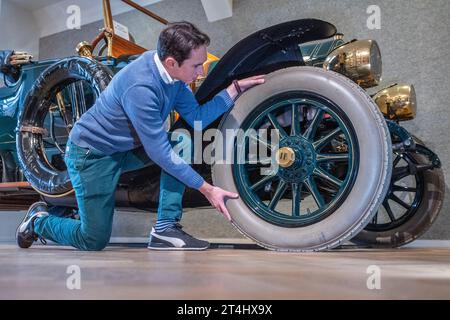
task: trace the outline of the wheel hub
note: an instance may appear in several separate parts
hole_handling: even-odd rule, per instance
[[[287,168],[291,166],[295,161],[296,157],[295,158],[296,155],[293,149],[289,147],[284,147],[277,150],[276,155],[276,160],[280,167]]]
[[[307,140],[299,136],[292,136],[285,139],[280,142],[280,148],[276,154],[276,160],[279,165],[278,175],[287,182],[299,182],[304,180],[312,174],[316,166],[315,151],[313,145]]]

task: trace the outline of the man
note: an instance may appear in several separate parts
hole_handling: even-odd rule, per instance
[[[121,172],[140,168],[152,161],[162,167],[157,221],[150,235],[149,249],[162,250],[205,250],[210,243],[195,238],[184,232],[179,222],[182,214],[182,198],[185,186],[198,189],[218,211],[231,220],[224,201],[226,197],[235,199],[238,195],[210,185],[186,163],[190,160],[191,154],[175,155],[164,128],[164,121],[173,108],[191,125],[198,120],[205,127],[233,106],[237,93],[264,82],[262,75],[240,80],[217,94],[211,101],[200,106],[187,85],[203,73],[203,65],[207,57],[208,36],[188,22],[172,23],[160,33],[157,52],[147,52],[120,71],[100,96],[93,107],[84,114],[71,131],[65,154],[65,160],[78,204],[80,221],[49,215],[45,203],[39,202],[32,205],[17,230],[17,239],[19,247],[26,248],[39,238],[48,239],[64,245],[70,245],[83,250],[102,250],[109,242],[112,226],[114,207],[114,193]],[[170,141],[182,141],[181,150],[190,150],[190,138],[184,135],[172,136]]]

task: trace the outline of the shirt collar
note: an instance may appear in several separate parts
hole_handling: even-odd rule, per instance
[[[157,53],[155,52],[154,56],[154,60],[160,75],[163,80],[166,84],[172,84],[179,80],[174,80],[169,74],[163,65]]]

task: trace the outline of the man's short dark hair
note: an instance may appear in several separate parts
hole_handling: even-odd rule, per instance
[[[210,38],[198,29],[191,23],[184,21],[171,23],[159,34],[157,52],[161,61],[170,56],[174,58],[179,64],[181,66],[184,61],[190,58],[192,50],[204,45],[208,46],[210,42]]]

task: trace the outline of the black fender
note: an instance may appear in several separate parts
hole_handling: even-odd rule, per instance
[[[335,35],[337,31],[336,27],[330,23],[316,19],[301,19],[283,23],[258,31],[243,39],[231,48],[222,58],[206,78],[196,93],[196,98],[200,103],[204,103],[210,99],[221,90],[229,85],[233,79],[238,79],[259,74],[266,74],[279,69],[294,66],[298,66],[305,65],[300,51],[298,45],[307,42],[329,38]]]

